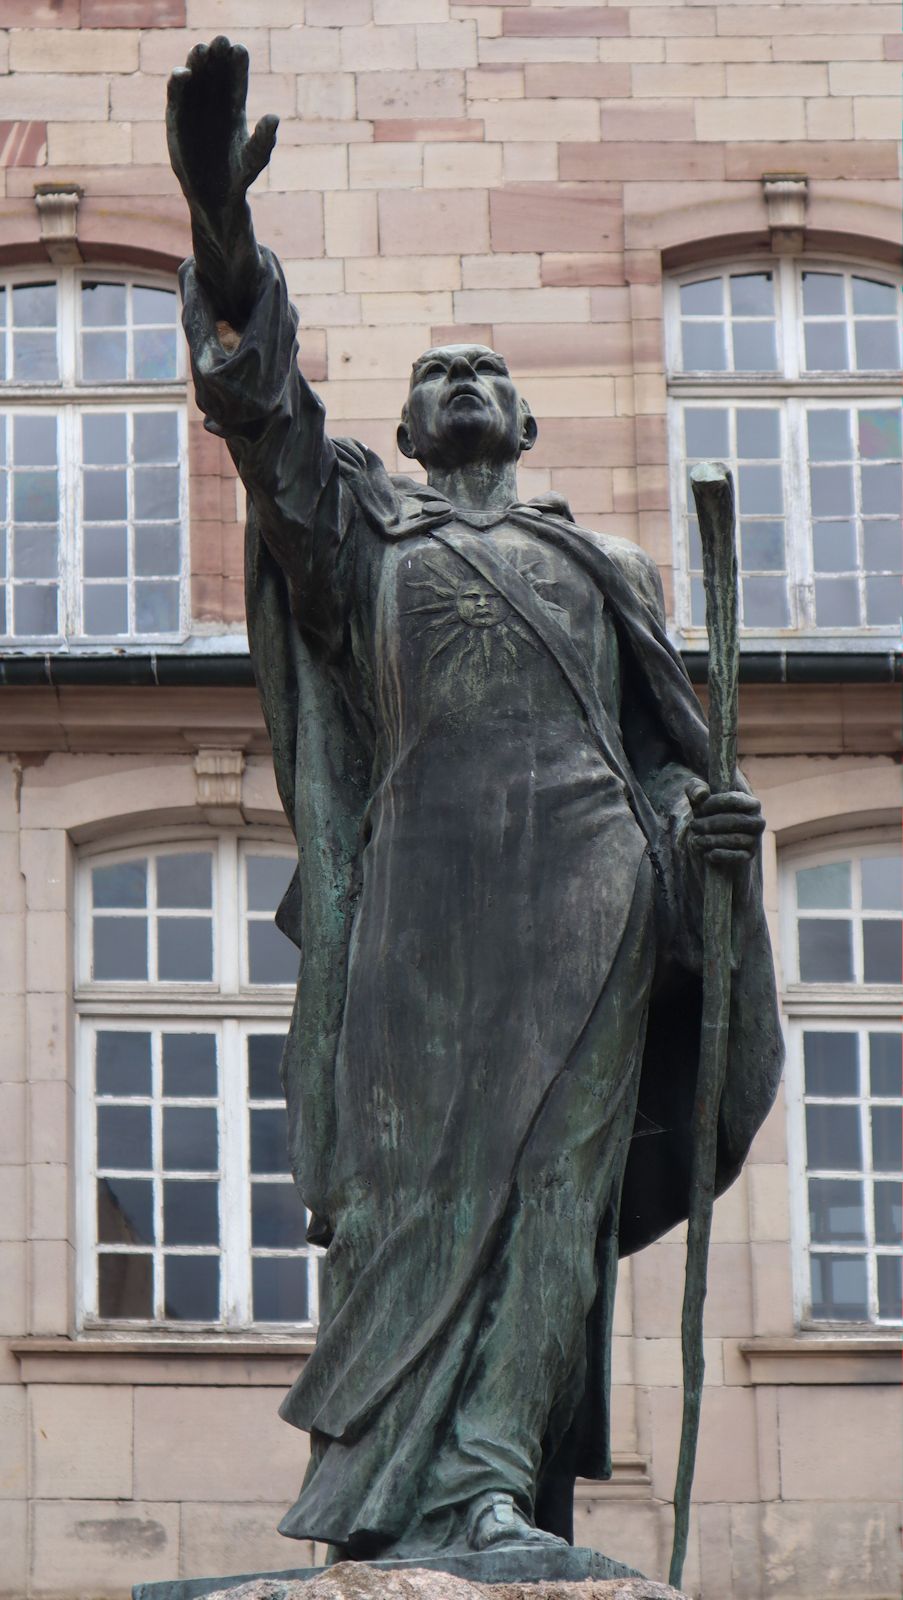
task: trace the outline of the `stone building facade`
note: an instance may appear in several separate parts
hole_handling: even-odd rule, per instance
[[[453,334],[498,346],[539,418],[539,443],[522,470],[523,494],[564,493],[580,522],[639,542],[662,566],[674,638],[701,683],[706,653],[684,467],[697,454],[727,457],[739,481],[743,583],[742,755],[767,814],[765,868],[788,1036],[787,1084],[741,1179],[717,1207],[707,1319],[707,1381],[687,1588],[705,1600],[886,1600],[900,1593],[900,655],[899,10],[892,4],[562,0],[6,0],[0,11],[0,282],[3,291],[4,633],[0,666],[0,1282],[0,1594],[13,1600],[119,1600],[136,1581],[315,1561],[273,1531],[302,1474],[304,1439],[276,1419],[276,1407],[312,1340],[318,1265],[301,1240],[281,1157],[272,1061],[290,1007],[290,968],[269,917],[291,856],[247,660],[242,620],[241,503],[228,455],[192,409],[175,322],[175,272],[189,245],[185,209],[166,164],[162,122],[165,76],[193,44],[223,30],[251,51],[253,112],[281,115],[279,146],[253,197],[258,232],[281,256],[301,319],[303,364],[339,433],[358,436],[398,467],[393,430],[412,357]],[[657,1576],[666,1570],[678,1422],[682,1239],[674,1235],[623,1266],[615,1354],[615,1477],[579,1490],[578,1537]]]

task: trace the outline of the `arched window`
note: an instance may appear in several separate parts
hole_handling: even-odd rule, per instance
[[[0,283],[0,637],[14,645],[99,645],[132,639],[175,640],[185,632],[187,620],[184,576],[187,508],[184,360],[175,288],[157,277],[61,267],[53,276],[22,270]]]
[[[797,1310],[803,1325],[898,1324],[903,1320],[903,1152],[903,1034],[900,1021],[903,1004],[903,889],[899,835],[872,834],[836,841],[828,848],[787,851],[783,874],[783,939],[789,1043],[787,1080],[794,1182],[794,1232]]]
[[[278,1069],[298,971],[298,952],[273,924],[273,913],[292,875],[295,854],[277,835],[170,836],[141,848],[85,854],[80,861],[77,984],[80,1042],[80,1325],[131,1324],[248,1326],[315,1323],[317,1316],[317,1253],[305,1243],[305,1213],[288,1172],[285,1107]]]
[[[848,639],[899,632],[903,595],[901,384],[900,288],[898,279],[885,269],[810,259],[778,258],[677,275],[667,284],[667,334],[679,622],[690,635],[704,625],[701,547],[687,476],[698,459],[722,459],[732,467],[737,492],[743,629],[764,635],[816,632]]]

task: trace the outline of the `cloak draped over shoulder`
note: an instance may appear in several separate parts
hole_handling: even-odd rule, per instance
[[[328,1245],[318,1347],[283,1406],[283,1416],[312,1433],[311,1469],[283,1532],[329,1540],[353,1553],[434,1549],[461,1535],[454,1508],[485,1489],[508,1488],[541,1525],[568,1532],[561,1497],[575,1475],[608,1476],[608,1354],[616,1257],[642,1248],[686,1216],[701,1005],[701,869],[687,847],[688,780],[707,773],[707,728],[683,666],[664,631],[659,574],[638,547],[580,529],[557,497],[509,507],[497,528],[470,525],[435,491],[391,475],[364,445],[325,437],[322,407],[296,369],[295,317],[271,257],[262,291],[238,350],[227,356],[189,262],[181,278],[197,394],[210,430],[225,437],[249,493],[246,575],[249,640],[283,806],[298,844],[298,868],[277,919],[302,952],[297,997],[283,1060],[292,1168],[317,1241]],[[737,905],[729,1058],[718,1132],[718,1193],[734,1180],[776,1092],[782,1057],[772,963],[756,870]],[[513,1335],[523,1341],[516,1393],[501,1380]]]

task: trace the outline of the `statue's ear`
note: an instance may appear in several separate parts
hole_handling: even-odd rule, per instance
[[[536,441],[538,433],[538,426],[530,408],[526,401],[521,398],[520,402],[521,418],[521,432],[519,442],[519,453],[523,453],[532,449]]]
[[[415,447],[408,423],[407,405],[403,410],[396,437],[399,450],[407,459],[416,459]]]

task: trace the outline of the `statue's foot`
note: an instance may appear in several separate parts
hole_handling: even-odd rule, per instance
[[[478,1497],[470,1507],[467,1522],[467,1538],[469,1549],[478,1552],[504,1545],[531,1546],[566,1545],[566,1541],[533,1525],[517,1505],[511,1495],[500,1493],[490,1493]]]

